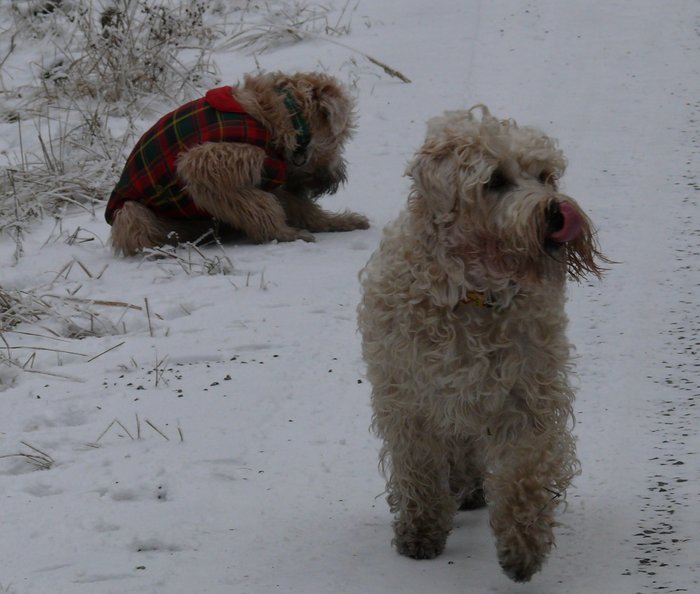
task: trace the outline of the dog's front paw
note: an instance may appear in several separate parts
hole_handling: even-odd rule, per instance
[[[517,546],[500,548],[498,552],[499,562],[505,574],[512,580],[516,582],[525,582],[530,580],[533,575],[541,569],[551,545],[543,543],[543,547],[532,546],[528,546],[524,543],[519,543]]]
[[[315,236],[309,231],[302,229],[297,230],[295,240],[302,240],[306,242],[315,242],[316,240]]]
[[[289,228],[288,230],[278,233],[273,239],[279,242],[292,242],[298,240],[302,240],[306,242],[315,242],[316,240],[315,236],[307,230],[303,229],[299,229]]]
[[[347,210],[340,213],[324,213],[312,220],[307,220],[306,222],[309,228],[317,232],[344,232],[369,228],[369,221],[367,217],[358,213]]]
[[[511,557],[509,554],[499,555],[499,562],[505,574],[512,580],[516,582],[528,582],[534,574],[541,569],[542,561],[536,562],[532,562],[535,560],[524,560],[518,557]]]
[[[370,225],[367,217],[361,214],[348,211],[342,214],[344,226],[344,230],[350,231],[354,230],[363,229],[368,229]]]
[[[425,533],[417,529],[401,528],[397,527],[395,530],[395,538],[393,542],[399,554],[416,559],[433,559],[442,553],[444,549],[447,537],[447,533]]]

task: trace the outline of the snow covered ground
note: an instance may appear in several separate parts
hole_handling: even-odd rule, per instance
[[[102,212],[71,211],[58,227],[47,218],[31,227],[18,262],[10,233],[0,233],[0,289],[33,292],[68,316],[89,305],[101,335],[82,338],[52,337],[46,322],[26,323],[2,334],[0,346],[27,370],[0,366],[0,592],[15,594],[198,593],[422,593],[433,592],[597,594],[700,591],[700,437],[700,270],[700,190],[697,174],[700,169],[700,5],[692,0],[495,1],[461,0],[382,2],[363,0],[352,11],[351,32],[338,40],[356,51],[319,39],[252,56],[240,51],[221,51],[214,55],[225,82],[253,69],[328,70],[353,86],[358,98],[360,129],[348,148],[349,182],[325,207],[363,211],[373,222],[370,231],[319,235],[316,244],[231,245],[203,250],[209,260],[229,258],[234,273],[206,275],[169,260],[117,259],[110,254]],[[422,140],[426,118],[445,110],[485,102],[494,114],[540,127],[559,139],[570,165],[562,187],[584,205],[597,225],[602,249],[616,262],[604,280],[570,286],[570,337],[578,348],[577,432],[583,472],[570,492],[556,547],[542,572],[526,585],[512,584],[499,569],[485,511],[460,514],[443,556],[421,563],[398,556],[390,546],[390,520],[377,467],[378,442],[369,432],[369,386],[364,379],[355,316],[358,293],[357,274],[377,244],[381,230],[406,200],[405,164]],[[20,149],[16,122],[1,126],[0,149],[9,158]],[[387,75],[356,52],[362,51],[404,73],[410,85]],[[34,60],[32,42],[17,36],[14,54]],[[21,73],[4,65],[1,79],[6,89]],[[5,51],[12,32],[1,27]],[[42,471],[30,455],[48,462]],[[144,131],[153,116],[137,121]],[[346,2],[333,0],[338,15]]]

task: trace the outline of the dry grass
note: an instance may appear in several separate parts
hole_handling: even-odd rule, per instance
[[[88,337],[116,336],[128,334],[128,329],[124,319],[127,313],[141,312],[151,337],[155,334],[153,326],[164,318],[151,310],[146,299],[144,305],[138,305],[118,300],[97,299],[48,293],[43,289],[35,289],[30,291],[15,291],[11,292],[0,290],[0,340],[6,343],[6,339],[1,333],[14,332],[19,333],[18,326],[22,324],[39,332],[21,332],[30,335],[35,334],[43,338],[79,340]],[[57,349],[58,352],[70,352]]]
[[[61,373],[41,371],[38,367],[38,354],[47,351],[53,352],[59,361],[65,356],[82,358],[89,362],[124,344],[121,342],[99,353],[81,353],[69,348],[63,348],[63,343],[90,337],[124,336],[137,331],[147,331],[150,336],[163,332],[163,317],[150,306],[148,297],[140,304],[130,303],[122,300],[84,297],[78,294],[84,287],[83,282],[97,281],[110,272],[108,264],[96,271],[74,257],[59,268],[52,279],[45,285],[26,290],[13,290],[0,287],[0,391],[12,383],[20,372],[38,373],[80,381]],[[169,277],[183,272],[189,276],[233,274],[234,266],[219,243],[214,251],[189,243],[176,247],[158,248],[147,252],[141,265],[155,266]],[[90,237],[81,237],[78,229],[68,236],[66,242],[87,241]],[[26,337],[35,337],[41,346],[26,345]],[[163,379],[162,373],[156,373],[157,380]],[[43,345],[58,342],[58,347]]]
[[[407,83],[412,82],[403,73],[380,60],[337,39],[350,33],[354,14],[358,7],[360,1],[347,0],[338,16],[334,16],[330,8],[322,4],[308,2],[304,0],[292,0],[272,3],[268,2],[249,6],[239,21],[235,31],[219,44],[218,49],[241,50],[254,54],[267,52],[307,40],[319,40],[339,46],[361,56],[373,65],[378,67],[387,75]]]
[[[52,283],[47,286],[24,291],[0,289],[0,390],[10,386],[20,373],[34,373],[78,381],[83,379],[52,371],[41,370],[40,355],[51,354],[60,365],[64,358],[84,360],[90,362],[123,345],[123,340],[98,353],[80,352],[74,347],[68,346],[74,341],[89,337],[123,336],[134,330],[134,326],[141,329],[146,325],[152,336],[155,332],[156,325],[162,325],[162,316],[143,305],[138,305],[118,300],[94,299],[50,292],[57,279],[65,279],[72,268],[78,268],[82,273],[98,278],[106,269],[95,275],[77,260],[72,260],[61,269]]]
[[[38,64],[33,92],[22,89],[34,99],[26,104],[40,113],[43,104],[71,104],[77,100],[85,98],[111,105],[115,111],[132,110],[143,99],[153,95],[172,98],[176,103],[193,94],[215,74],[208,49],[218,33],[213,27],[206,24],[207,3],[203,0],[150,2],[146,0],[114,0],[102,3],[88,0],[54,2],[54,10],[40,12],[31,5],[22,7],[21,3],[13,4],[14,29],[22,35],[35,39],[54,51],[45,53],[42,62]]]
[[[122,151],[122,144],[112,137],[107,127],[80,125],[69,130],[59,128],[58,138],[54,139],[51,133],[52,122],[45,120],[36,120],[40,154],[22,152],[20,160],[3,170],[0,177],[0,234],[7,233],[16,241],[15,260],[19,260],[23,253],[23,238],[34,220],[48,216],[60,219],[67,209],[81,208],[95,214],[97,209],[101,207],[118,174]],[[22,137],[22,122],[18,126]]]
[[[211,231],[195,242],[188,242],[175,246],[165,246],[144,250],[145,260],[153,260],[157,262],[160,269],[168,275],[174,274],[172,270],[185,272],[188,276],[211,275],[229,275],[234,273],[234,266],[220,242],[214,238],[218,253],[210,254],[200,245],[210,237]]]
[[[22,242],[31,221],[42,216],[61,217],[66,209],[76,207],[93,211],[103,205],[120,172],[126,152],[137,131],[133,120],[154,105],[161,112],[164,105],[175,105],[191,98],[216,81],[210,48],[217,33],[205,23],[206,5],[203,0],[156,5],[145,0],[114,0],[109,7],[100,10],[97,2],[80,0],[71,2],[40,3],[13,3],[10,14],[14,21],[14,33],[5,56],[0,57],[3,63],[10,59],[21,37],[53,49],[54,57],[31,66],[35,69],[34,83],[9,88],[0,74],[0,118],[18,124],[19,152],[0,173],[0,233],[10,233],[16,244],[15,260],[23,256]]]
[[[321,36],[329,37],[346,35],[350,32],[352,15],[358,4],[350,11],[348,1],[338,17],[331,19],[331,8],[318,3],[311,3],[301,0],[278,2],[266,2],[258,4],[249,4],[243,12],[233,32],[218,48],[224,49],[245,50],[250,52],[261,53]]]
[[[207,47],[211,45],[215,32],[204,23],[205,5],[203,1],[181,2],[172,8],[140,0],[118,0],[101,12],[96,11],[96,3],[81,0],[77,2],[57,2],[51,11],[37,12],[36,3],[23,8],[12,5],[16,31],[54,48],[55,58],[49,63],[39,64],[34,85],[7,90],[2,94],[6,118],[17,122],[21,153],[0,175],[0,232],[10,232],[18,245],[16,258],[22,255],[21,242],[28,221],[45,215],[60,216],[63,209],[74,206],[91,209],[103,203],[121,168],[126,148],[134,135],[133,115],[142,112],[149,103],[178,103],[194,96],[203,85],[213,82],[215,73]],[[126,116],[126,124],[115,137],[110,121],[116,116]],[[22,139],[38,139],[38,149],[26,150]],[[16,46],[14,38],[5,60]]]
[[[0,459],[19,459],[29,464],[37,470],[49,470],[54,465],[55,461],[50,455],[26,442],[22,441],[21,444],[30,451],[21,451],[14,454],[0,455]]]
[[[132,441],[144,439],[146,434],[140,418],[137,413],[135,416],[135,425],[132,431],[118,418],[113,419],[97,438],[95,441],[87,444],[90,447],[97,448],[101,447],[101,440],[107,435],[111,433],[117,432],[117,437],[122,438],[127,437]],[[166,432],[160,428],[152,421],[146,418],[142,421],[148,429],[156,434],[166,441],[171,441]],[[180,442],[184,442],[184,435],[182,429],[178,424],[177,429],[177,436]]]

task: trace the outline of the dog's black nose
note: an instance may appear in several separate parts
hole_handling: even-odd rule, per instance
[[[585,217],[573,202],[566,200],[556,202],[552,202],[547,208],[546,213],[546,239],[562,244],[576,240],[585,231],[586,225]]]
[[[550,203],[545,212],[546,222],[546,235],[547,237],[563,228],[565,223],[565,219],[560,209],[558,201]]]

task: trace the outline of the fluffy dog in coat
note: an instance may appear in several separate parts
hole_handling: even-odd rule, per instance
[[[467,111],[448,112],[430,121],[426,140],[407,170],[413,184],[406,209],[384,231],[382,242],[360,275],[364,294],[358,311],[364,354],[372,387],[373,428],[383,441],[380,462],[387,479],[387,499],[394,519],[394,544],[400,554],[426,560],[442,553],[456,510],[488,504],[500,565],[514,581],[528,581],[541,567],[554,542],[555,508],[564,500],[565,490],[579,470],[571,429],[573,394],[568,378],[571,349],[566,337],[565,286],[567,276],[580,280],[587,272],[600,277],[603,255],[599,252],[590,220],[575,200],[561,193],[557,185],[566,161],[554,141],[538,130],[493,117],[483,105]]]
[[[247,75],[241,85],[213,89],[200,99],[188,103],[162,117],[137,143],[108,202],[105,217],[112,226],[111,239],[115,252],[132,255],[146,248],[196,239],[216,223],[228,230],[243,234],[255,242],[306,240],[314,241],[313,232],[354,230],[368,227],[367,217],[352,212],[328,213],[317,206],[316,199],[326,193],[334,193],[347,177],[343,149],[354,128],[353,101],[347,92],[333,77],[318,73]]]

